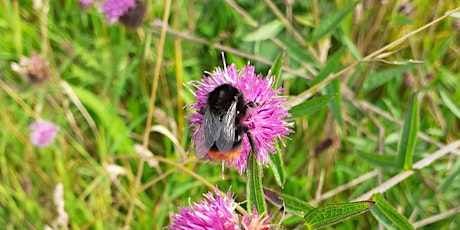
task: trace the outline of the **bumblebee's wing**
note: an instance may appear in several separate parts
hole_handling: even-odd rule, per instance
[[[235,128],[236,108],[237,102],[236,100],[232,102],[232,103],[228,110],[224,115],[222,119],[221,126],[221,132],[220,136],[216,142],[217,149],[221,152],[224,153],[231,151],[234,144],[235,138]]]
[[[203,124],[199,126],[197,135],[194,141],[194,148],[195,156],[199,159],[200,159],[204,158],[208,151],[209,151],[210,147],[207,147],[205,142],[204,127],[205,127],[204,122]]]
[[[206,110],[204,119],[203,123],[204,127],[204,130],[205,144],[207,148],[211,148],[214,143],[219,139],[221,132],[222,127],[221,126],[221,122],[219,119],[219,117],[211,112],[209,106]]]

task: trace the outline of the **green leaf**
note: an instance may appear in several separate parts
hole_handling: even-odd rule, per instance
[[[333,31],[333,30],[339,26],[341,21],[351,12],[352,12],[355,7],[359,2],[360,1],[356,1],[351,4],[343,9],[343,10],[336,12],[331,15],[332,14],[328,14],[323,18],[322,18],[320,23],[318,27],[313,31],[311,35],[308,39],[309,43],[313,43],[322,38]]]
[[[297,43],[291,41],[287,41],[281,38],[278,40],[282,43],[283,47],[292,59],[295,60],[300,63],[307,63],[313,66],[313,67],[317,67],[317,66],[313,58],[306,52],[306,48],[297,44]]]
[[[411,96],[407,110],[403,120],[403,124],[401,134],[398,145],[397,152],[397,160],[399,167],[405,170],[409,170],[412,168],[413,154],[416,141],[417,137],[419,118],[418,105],[418,100],[415,94]]]
[[[254,206],[259,214],[266,213],[267,209],[265,199],[264,199],[262,183],[261,179],[262,173],[262,169],[255,153],[251,151],[248,157],[247,174],[247,187],[246,185],[247,193],[247,203],[248,201],[247,209],[248,213],[252,213]]]
[[[377,220],[381,223],[388,229],[393,229],[410,230],[415,228],[411,225],[405,217],[398,213],[380,194],[375,194],[372,199],[376,201],[376,208],[371,209],[371,212]]]
[[[322,81],[330,75],[331,73],[339,71],[340,67],[341,67],[340,62],[340,60],[343,56],[345,49],[341,48],[330,57],[327,61],[326,65],[320,70],[318,74],[312,81],[311,85],[315,85]]]
[[[316,208],[308,212],[304,217],[305,223],[308,229],[316,229],[337,223],[341,222],[351,217],[358,215],[367,211],[375,205],[375,201],[361,201],[357,202],[338,204],[334,204]]]
[[[447,95],[444,91],[439,91],[441,98],[443,101],[445,105],[456,117],[460,119],[460,110],[455,104]]]
[[[325,95],[323,96],[316,97],[312,99],[311,99],[291,108],[289,111],[291,115],[291,118],[297,118],[311,113],[315,111],[328,105],[329,101],[335,96],[329,95]]]
[[[451,167],[450,173],[445,177],[444,177],[439,185],[437,190],[440,191],[444,192],[452,185],[456,183],[453,183],[460,174],[460,158],[457,158],[456,162],[453,167]]]
[[[259,41],[269,39],[276,36],[284,27],[283,23],[277,20],[273,21],[259,27],[258,29],[253,32],[248,34],[242,38],[242,40],[247,41]]]
[[[271,203],[277,207],[281,207],[284,205],[286,212],[299,217],[304,217],[306,213],[307,213],[311,210],[315,208],[314,207],[308,204],[308,203],[297,198],[292,196],[277,192],[267,188],[264,188],[263,192],[267,200]]]
[[[270,168],[272,169],[275,179],[279,186],[283,187],[286,179],[286,174],[284,166],[282,157],[278,144],[275,145],[277,146],[275,146],[277,150],[276,154],[268,154],[270,159],[269,164]]]
[[[273,63],[273,64],[270,70],[270,74],[275,77],[275,81],[274,88],[276,89],[280,88],[281,71],[283,62],[284,55],[284,51],[283,50],[277,57]]]
[[[133,142],[129,137],[129,130],[122,119],[115,115],[115,113],[108,108],[107,102],[103,102],[100,98],[89,91],[79,87],[71,86],[73,91],[82,103],[86,108],[94,113],[98,118],[99,123],[103,125],[108,132],[110,136],[114,141],[111,151],[132,152],[134,148]]]
[[[334,80],[324,88],[325,94],[334,95],[338,95],[331,100],[328,104],[331,111],[341,127],[343,126],[342,116],[340,106],[341,102],[340,95],[340,83],[338,80]],[[327,78],[331,73],[336,72],[340,69],[341,65],[340,64],[340,60],[342,57],[345,50],[346,49],[342,48],[336,52],[328,59],[326,64],[320,71],[317,76],[313,79],[312,84],[313,85],[317,84]]]
[[[365,153],[363,152],[358,152],[358,156],[359,154],[361,157],[369,162],[381,167],[386,168],[391,168],[395,166],[396,158],[395,156],[382,155]]]
[[[363,57],[358,48],[349,37],[346,36],[342,36],[342,41],[350,51],[356,59],[357,60],[359,60],[363,58]]]
[[[337,95],[330,101],[329,101],[328,105],[333,115],[337,121],[340,127],[343,129],[343,122],[342,115],[341,110],[342,112],[341,105],[341,100],[340,95],[341,97],[340,88],[340,80],[336,79],[326,86],[325,89],[327,93],[328,94]]]
[[[402,14],[399,14],[395,15],[393,19],[394,21],[402,24],[405,24],[409,25],[414,24],[414,21],[412,20],[408,17]]]
[[[413,67],[413,64],[405,64],[407,65],[403,65],[393,68],[392,68],[382,71],[370,74],[367,78],[365,82],[364,81],[363,90],[364,92],[368,92],[386,83],[395,78],[400,77],[403,73],[405,71]]]

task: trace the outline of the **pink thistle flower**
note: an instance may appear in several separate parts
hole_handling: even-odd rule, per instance
[[[105,0],[102,4],[102,13],[106,14],[107,21],[110,23],[114,23],[118,21],[120,17],[126,13],[130,9],[135,7],[136,5],[135,0]]]
[[[30,135],[30,139],[33,145],[37,146],[38,147],[44,147],[50,144],[54,139],[56,135],[60,128],[51,122],[43,120],[40,119],[34,123],[29,126],[29,129],[33,130],[32,131]]]
[[[217,87],[224,84],[228,84],[243,92],[245,103],[254,102],[257,106],[253,108],[248,108],[247,115],[241,122],[243,126],[247,127],[254,141],[259,160],[266,166],[269,161],[268,153],[276,154],[275,142],[293,132],[288,127],[293,126],[284,120],[291,115],[288,112],[289,108],[284,105],[285,101],[285,97],[279,95],[283,88],[273,89],[275,78],[267,75],[264,79],[261,74],[255,75],[253,66],[248,65],[237,71],[235,64],[225,67],[225,59],[224,61],[224,69],[217,67],[214,72],[210,73],[200,81],[192,81],[190,84],[197,89],[194,93],[197,102],[189,104],[189,107],[193,108],[197,112],[190,115],[188,120],[191,127],[195,127],[192,134],[192,140],[195,144],[202,138],[198,134],[199,127],[203,124],[204,116],[199,111],[206,107],[208,95],[211,92]],[[246,169],[248,156],[251,150],[251,146],[247,135],[243,135],[242,152],[235,160],[222,160],[227,166],[234,165],[238,168],[240,174]],[[208,153],[206,158],[211,159]]]
[[[216,229],[227,230],[258,230],[269,229],[268,223],[267,225],[268,217],[262,218],[255,211],[252,216],[245,216],[235,213],[236,204],[229,189],[225,197],[219,194],[217,185],[215,191],[216,197],[210,192],[204,195],[207,200],[203,200],[197,203],[190,204],[190,208],[184,207],[179,207],[179,213],[172,216],[171,219],[172,224],[166,227],[167,229],[174,230],[192,230],[197,229],[212,230]]]
[[[233,195],[228,191],[225,197],[219,195],[217,185],[216,188],[216,197],[210,192],[203,194],[207,200],[203,200],[198,203],[190,204],[190,208],[184,207],[179,207],[179,212],[171,217],[172,224],[166,227],[171,230],[184,230],[201,229],[208,230],[215,229],[236,230],[240,229],[239,224],[239,217],[235,212],[236,204],[233,199]]]

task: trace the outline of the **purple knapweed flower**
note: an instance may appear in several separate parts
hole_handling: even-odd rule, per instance
[[[30,135],[30,139],[33,145],[37,146],[38,147],[44,147],[48,145],[52,142],[60,128],[51,122],[43,120],[40,119],[34,123],[29,126],[29,129],[33,130],[32,131]]]
[[[106,16],[108,22],[110,23],[114,23],[118,21],[120,17],[126,13],[130,9],[135,7],[136,5],[136,1],[134,0],[105,0],[102,4],[102,11]]]
[[[261,73],[257,75],[254,72],[254,66],[248,65],[244,66],[241,70],[237,70],[235,63],[227,67],[224,59],[224,69],[217,67],[214,72],[210,73],[200,81],[193,81],[189,84],[196,88],[194,95],[197,101],[188,105],[197,112],[192,114],[188,118],[190,126],[194,128],[192,135],[192,140],[195,144],[201,138],[198,134],[198,130],[204,119],[204,115],[200,112],[206,105],[208,94],[217,87],[223,84],[228,84],[236,88],[242,92],[246,103],[252,102],[257,105],[253,108],[248,108],[247,115],[242,121],[242,125],[248,128],[248,132],[252,135],[259,160],[264,164],[267,165],[269,161],[268,153],[276,154],[275,142],[293,131],[288,128],[293,125],[284,120],[291,115],[288,112],[289,108],[284,105],[285,101],[285,97],[279,95],[283,89],[273,89],[275,79],[271,76],[262,77]],[[251,146],[247,135],[243,135],[242,153],[235,160],[227,160],[222,161],[229,166],[234,164],[238,169],[240,174],[246,169],[248,156],[251,150]],[[208,153],[206,158],[211,159]]]
[[[179,207],[179,213],[175,214],[171,217],[171,225],[167,226],[167,229],[172,230],[193,230],[197,229],[208,230],[220,229],[225,230],[256,230],[269,229],[267,223],[267,218],[261,218],[255,213],[251,216],[245,216],[235,213],[236,204],[230,191],[230,188],[225,196],[221,196],[217,187],[217,185],[215,191],[216,197],[210,192],[203,194],[207,200],[203,200],[198,203],[190,204],[190,207]]]

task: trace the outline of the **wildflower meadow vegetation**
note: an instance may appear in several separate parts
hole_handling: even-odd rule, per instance
[[[219,0],[66,0],[0,1],[0,213],[0,229],[379,229],[460,229],[460,43],[460,5],[459,1],[401,0],[372,1],[334,0],[283,1]]]

